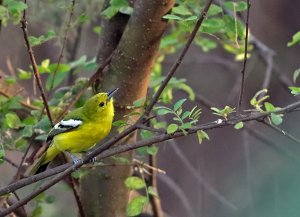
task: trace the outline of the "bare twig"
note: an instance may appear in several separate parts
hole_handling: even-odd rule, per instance
[[[209,0],[206,4],[204,8],[201,12],[192,32],[191,33],[185,46],[181,52],[178,58],[168,73],[157,91],[153,97],[152,101],[149,104],[145,110],[145,116],[149,115],[153,107],[157,102],[160,96],[164,89],[167,85],[169,81],[177,70],[179,66],[180,66],[182,62],[196,35],[203,21],[206,16],[208,10],[209,10],[211,3],[212,5],[213,0]]]
[[[34,75],[36,79],[38,87],[40,91],[41,96],[43,101],[44,107],[45,105],[47,115],[52,126],[53,126],[53,121],[52,117],[48,103],[45,93],[42,83],[40,75],[38,71],[38,69],[33,51],[29,42],[28,36],[27,25],[26,15],[26,11],[25,9],[23,13],[23,17],[21,20],[21,27],[23,31],[24,38],[28,53],[32,64]],[[26,4],[26,0],[24,1]]]
[[[18,169],[18,165],[10,159],[6,157],[4,157],[4,160],[12,166]]]
[[[53,88],[54,83],[57,72],[59,68],[60,63],[62,59],[63,55],[67,40],[68,36],[69,30],[71,26],[72,16],[73,18],[75,5],[75,0],[72,0],[70,12],[69,18],[67,24],[66,30],[64,35],[62,47],[58,60],[53,76],[50,87],[50,93]]]
[[[39,110],[40,108],[27,103],[23,101],[20,101],[21,105],[25,107],[26,108],[30,109],[31,110]],[[0,90],[0,95],[2,95],[6,97],[7,98],[13,97],[9,95],[5,92],[6,91]]]
[[[270,122],[264,121],[263,123],[267,126],[283,135],[292,141],[298,144],[300,144],[300,140],[294,136],[280,128],[274,125],[269,123]]]
[[[163,211],[161,205],[160,199],[157,194],[157,196],[149,195],[154,217],[162,217],[164,216]],[[153,187],[156,192],[157,192],[157,170],[151,169],[150,170],[149,181],[149,185]],[[149,162],[150,166],[156,168],[157,166],[156,160],[156,156],[154,155],[149,155]]]
[[[247,12],[245,26],[246,24],[246,28],[245,45],[244,57],[243,66],[241,71],[242,77],[241,84],[239,98],[237,108],[237,114],[240,114],[241,110],[242,100],[244,91],[245,73],[247,61],[248,47],[248,43],[249,25],[249,16],[251,4],[250,5],[250,0],[247,0]]]

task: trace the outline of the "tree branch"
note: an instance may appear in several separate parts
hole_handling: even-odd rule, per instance
[[[161,94],[176,71],[181,64],[183,60],[195,37],[209,9],[211,4],[212,4],[213,0],[209,0],[206,4],[204,8],[201,12],[192,32],[189,37],[187,42],[185,46],[181,52],[178,58],[168,73],[157,91],[153,97],[153,98],[145,110],[145,114],[147,117],[150,113],[153,107],[157,102]]]
[[[239,99],[237,107],[237,114],[239,115],[241,111],[242,100],[244,91],[245,72],[246,69],[248,49],[248,43],[249,25],[249,16],[251,4],[250,5],[250,0],[247,0],[247,11],[246,20],[245,25],[246,23],[246,29],[245,44],[244,59],[243,66],[241,71],[242,77],[240,90]]]
[[[40,91],[41,96],[43,101],[44,107],[45,105],[47,115],[52,126],[53,126],[53,121],[52,117],[48,103],[45,93],[42,83],[40,75],[38,71],[38,69],[33,51],[31,46],[29,42],[28,36],[27,25],[26,15],[26,11],[25,9],[23,13],[23,17],[21,20],[21,27],[23,31],[23,35],[27,49],[32,65],[35,78],[37,82],[38,87]],[[26,0],[24,1],[26,5]]]

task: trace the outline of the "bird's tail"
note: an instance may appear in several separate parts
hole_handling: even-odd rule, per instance
[[[29,175],[35,175],[39,173],[44,172],[47,168],[51,160],[52,161],[54,159],[59,152],[59,150],[53,145],[51,145],[47,150],[37,161],[33,166],[30,172],[29,171]]]

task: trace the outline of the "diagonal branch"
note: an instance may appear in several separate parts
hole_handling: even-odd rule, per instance
[[[181,52],[178,58],[166,76],[166,77],[163,81],[158,90],[155,94],[152,100],[149,104],[145,110],[145,116],[149,116],[150,113],[153,107],[157,102],[161,94],[176,71],[181,64],[184,58],[194,39],[211,5],[213,1],[214,0],[209,0],[206,4],[204,8],[201,12],[192,32],[189,37],[187,42],[185,46]]]
[[[240,114],[241,110],[242,100],[244,91],[245,73],[247,61],[248,48],[248,44],[249,26],[249,16],[251,4],[250,5],[250,0],[247,0],[247,12],[245,26],[246,24],[246,31],[245,42],[244,59],[243,66],[241,71],[242,77],[240,91],[238,103],[237,108],[237,114]]]
[[[45,93],[42,83],[40,75],[38,69],[33,51],[31,46],[29,42],[28,36],[27,23],[28,25],[26,18],[26,11],[25,9],[23,13],[23,17],[21,20],[21,27],[23,31],[23,34],[25,42],[27,49],[32,65],[35,78],[37,82],[38,87],[40,91],[41,96],[43,101],[44,107],[45,105],[47,115],[52,126],[53,126],[53,120],[48,103]],[[26,4],[26,0],[25,0],[25,2]]]
[[[75,0],[72,0],[70,12],[69,18],[68,20],[66,29],[63,40],[63,44],[61,50],[56,67],[54,71],[54,72],[50,87],[50,93],[53,88],[55,79],[55,78],[57,74],[58,69],[60,65],[60,63],[62,59],[63,55],[67,40],[69,31],[70,30],[72,18],[74,14],[75,2]]]

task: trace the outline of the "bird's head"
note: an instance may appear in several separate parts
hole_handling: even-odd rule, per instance
[[[100,118],[111,117],[111,118],[114,116],[113,95],[117,92],[118,88],[116,88],[106,93],[104,92],[99,93],[87,100],[83,107],[83,111],[87,117],[94,119],[95,118]]]

